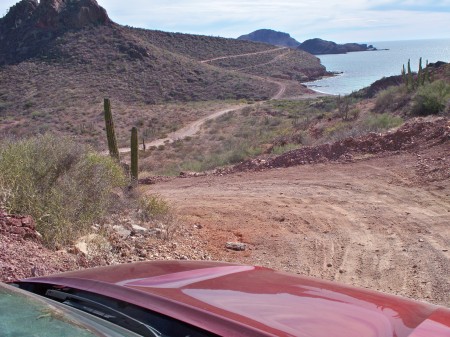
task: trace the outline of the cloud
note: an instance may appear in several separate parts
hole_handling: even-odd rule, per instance
[[[167,31],[229,37],[235,37],[263,28],[269,28],[289,33],[300,42],[309,38],[318,37],[343,42],[378,41],[411,38],[429,38],[450,37],[448,26],[450,19],[450,0],[402,0],[398,1],[388,0],[331,0],[327,1],[311,0],[282,0],[278,1],[268,0],[144,0],[97,0],[107,11],[112,20],[120,24],[137,27]],[[14,4],[15,0],[0,0],[0,11],[5,11]]]
[[[434,0],[424,1],[406,0],[404,1],[386,1],[381,3],[377,5],[371,6],[370,9],[377,11],[403,11],[426,12],[450,12],[450,0]]]

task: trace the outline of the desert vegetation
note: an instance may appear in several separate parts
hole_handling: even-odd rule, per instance
[[[115,207],[115,200],[114,191],[125,186],[127,182],[122,169],[117,162],[109,157],[102,156],[86,146],[81,146],[70,138],[47,134],[28,139],[3,141],[0,145],[0,189],[2,206],[11,213],[30,214],[37,221],[38,230],[42,235],[45,243],[49,246],[56,247],[72,242],[82,235],[89,232],[91,225]]]
[[[428,66],[424,69],[422,67],[422,61],[420,58],[419,63],[419,70],[416,74],[411,72],[411,68],[410,61],[408,61],[407,67],[403,66],[401,78],[402,80],[400,84],[390,86],[378,92],[375,102],[374,111],[382,113],[390,112],[406,116],[448,115],[450,112],[450,84],[448,80],[450,68],[447,64],[435,69]]]
[[[432,114],[445,115],[449,112],[448,66],[437,71],[427,67],[421,74],[413,74],[405,76],[396,85],[390,85],[380,90],[369,100],[358,94],[354,94],[343,97],[330,96],[306,100],[279,100],[256,103],[249,102],[248,106],[240,110],[229,113],[206,123],[200,133],[194,136],[152,149],[142,154],[141,170],[151,174],[163,174],[176,175],[183,171],[192,171],[199,172],[237,163],[252,158],[266,159],[297,148],[335,142],[350,137],[358,137],[371,132],[379,133],[400,126],[410,118]],[[386,81],[386,83],[396,83],[396,81]]]
[[[199,172],[214,169],[218,167],[235,164],[248,159],[257,157],[264,158],[278,155],[290,150],[306,146],[313,146],[336,141],[349,137],[359,136],[369,132],[380,132],[402,125],[404,118],[390,113],[378,113],[366,108],[362,108],[359,100],[352,98],[348,98],[348,112],[344,113],[339,108],[341,98],[330,96],[315,99],[303,100],[279,100],[253,104],[236,111],[230,112],[216,119],[205,123],[200,133],[194,136],[155,148],[148,149],[145,153],[141,153],[142,159],[140,169],[152,174],[177,175],[181,171],[192,171]]]

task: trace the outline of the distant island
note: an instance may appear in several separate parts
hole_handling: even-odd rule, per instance
[[[280,32],[269,29],[260,29],[248,34],[238,37],[239,40],[243,40],[266,43],[284,47],[295,48],[315,55],[332,54],[344,54],[349,52],[364,51],[373,51],[377,49],[372,45],[353,43],[338,44],[334,42],[325,40],[319,38],[309,39],[301,43],[291,37],[288,33]]]
[[[372,45],[353,43],[338,44],[334,42],[330,41],[323,40],[318,38],[314,38],[305,41],[296,48],[310,53],[315,55],[330,54],[344,54],[348,52],[365,51],[372,51],[377,49]]]

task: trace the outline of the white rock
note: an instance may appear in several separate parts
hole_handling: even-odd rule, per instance
[[[226,244],[226,248],[229,249],[237,251],[244,251],[246,248],[246,244],[238,242],[227,242]]]
[[[138,225],[134,224],[132,226],[132,231],[138,234],[145,234],[148,230],[148,229]]]

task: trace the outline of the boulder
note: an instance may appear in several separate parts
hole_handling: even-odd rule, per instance
[[[245,251],[246,249],[246,244],[238,242],[227,242],[225,246],[226,246],[226,248],[231,250],[238,251]]]

